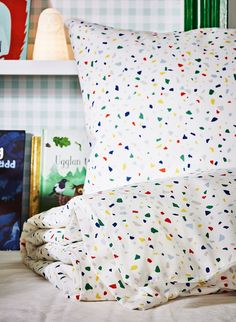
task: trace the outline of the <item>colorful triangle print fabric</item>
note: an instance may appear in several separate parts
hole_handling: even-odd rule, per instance
[[[30,218],[24,225],[21,241],[21,249],[24,262],[33,270],[46,278],[69,297],[81,301],[116,300],[127,308],[143,310],[162,304],[179,296],[200,295],[224,291],[236,290],[236,173],[235,168],[230,170],[217,170],[213,172],[200,172],[190,176],[147,182],[74,198],[65,206],[55,208]],[[67,240],[54,240],[55,231],[51,231],[52,241],[39,246],[37,235],[56,224],[59,235],[64,225],[63,233],[67,230]],[[79,232],[76,241],[75,228]],[[70,233],[71,223],[75,229]]]
[[[176,32],[163,34],[122,30],[76,20],[71,20],[68,24],[82,91],[88,133],[90,138],[91,150],[85,187],[87,193],[158,178],[178,176],[187,174],[199,169],[208,170],[232,167],[236,162],[236,111],[235,107],[236,83],[235,57],[236,53],[236,30],[210,29],[194,30],[187,32]]]

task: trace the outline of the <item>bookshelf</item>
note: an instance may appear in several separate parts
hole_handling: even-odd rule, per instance
[[[70,76],[77,75],[76,65],[75,61],[71,60],[63,61],[44,61],[22,60],[0,60],[0,75],[56,75],[65,75]]]
[[[30,177],[31,155],[31,139],[32,135],[40,135],[42,128],[68,128],[81,130],[82,124],[84,124],[82,105],[82,101],[77,69],[76,62],[72,60],[58,61],[54,60],[48,61],[32,60],[29,55],[28,60],[0,60],[0,99],[2,122],[2,129],[22,129],[26,131],[25,155],[24,174],[22,224],[29,216],[29,197]]]

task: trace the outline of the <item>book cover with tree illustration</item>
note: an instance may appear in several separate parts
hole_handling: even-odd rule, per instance
[[[86,162],[88,146],[86,135],[77,130],[48,130],[44,129],[42,134],[41,167],[40,192],[40,211],[44,211],[56,206],[59,206],[66,203],[71,197],[82,194],[83,186],[86,174]]]
[[[24,158],[25,146],[25,131],[0,130],[0,250],[18,250],[19,248],[20,229],[21,225],[22,203],[23,181]]]

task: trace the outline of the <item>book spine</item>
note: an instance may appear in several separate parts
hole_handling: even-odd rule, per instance
[[[39,212],[39,206],[40,186],[40,172],[41,152],[41,137],[37,136],[33,136],[32,138],[31,157],[31,165],[30,186],[30,191],[29,212],[29,217],[31,217]]]
[[[211,27],[219,27],[220,25],[220,0],[211,0]]]
[[[220,4],[219,11],[220,9],[219,16],[219,20],[220,20],[219,24],[221,28],[228,28],[228,0],[219,0]]]
[[[44,189],[45,191],[44,182],[44,173],[45,163],[46,161],[44,160],[46,156],[45,153],[45,147],[47,135],[47,131],[46,129],[42,129],[41,143],[40,148],[40,157],[41,155],[40,162],[40,168],[39,173],[40,171],[39,178],[39,195],[38,204],[39,212],[41,212],[45,210],[44,208],[43,210],[44,200]]]
[[[200,28],[211,28],[218,27],[227,28],[228,0],[184,0],[184,30],[186,31],[198,28],[200,23]],[[198,15],[200,20],[198,22]],[[199,11],[198,9],[199,6]]]
[[[195,29],[198,27],[198,0],[185,0],[184,5],[184,30],[186,31],[190,30]]]
[[[211,9],[211,1],[209,0],[201,0],[200,5],[200,27],[202,28],[206,28],[210,27]]]

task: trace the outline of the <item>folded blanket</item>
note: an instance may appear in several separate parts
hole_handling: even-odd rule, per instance
[[[73,208],[69,204],[64,206],[53,208],[32,217],[24,224],[23,231],[21,237],[21,252],[24,263],[30,268],[38,274],[49,280],[55,286],[60,289],[70,298],[77,300],[81,298],[86,301],[94,300],[114,300],[114,298],[104,284],[99,280],[98,276],[91,268],[86,256],[82,255],[83,249],[81,230],[78,224],[77,218]],[[77,270],[79,264],[77,259],[72,261],[72,250],[75,258],[79,258],[84,257],[83,261],[84,267]],[[80,276],[83,272],[85,270],[88,283],[83,284],[85,279]],[[93,291],[91,291],[89,283],[93,284]],[[85,294],[82,296],[83,289],[85,289]],[[96,289],[96,294],[93,293]]]
[[[34,226],[29,224],[28,226],[27,224],[28,229],[27,240],[33,244],[33,245],[38,246],[42,245],[46,243],[62,243],[75,242],[81,240],[82,240],[81,235],[81,231],[79,227],[56,228],[46,229],[38,229]]]
[[[62,261],[60,262],[67,264],[72,264],[71,259],[71,255],[72,251],[78,249],[76,248],[80,247],[81,242],[75,242],[66,244],[60,243],[47,243],[43,245],[39,246],[35,246],[29,242],[25,242],[25,247],[27,254],[31,254],[29,256],[35,260],[58,261]]]
[[[43,275],[60,288],[66,290],[67,295],[80,300],[92,300],[115,299],[125,306],[132,309],[146,309],[160,304],[179,296],[206,294],[223,290],[236,290],[236,169],[229,170],[220,170],[210,173],[196,173],[188,177],[169,179],[162,181],[148,182],[119,188],[90,195],[75,197],[65,206],[52,209],[37,216],[38,223],[34,225],[34,218],[25,224],[21,239],[24,262],[39,273]],[[52,276],[59,276],[55,265],[65,265],[62,261],[52,262],[53,266],[47,276],[46,269],[40,271],[41,260],[36,252],[26,248],[29,234],[28,229],[35,225],[35,230],[40,229],[54,228],[52,222],[60,223],[63,227],[72,226],[78,228],[78,239],[73,247],[68,247],[69,266],[73,273],[73,277],[66,273],[65,269],[61,271],[64,280],[70,278],[70,287],[62,286],[58,280],[53,280]],[[61,242],[55,244],[62,246]]]

